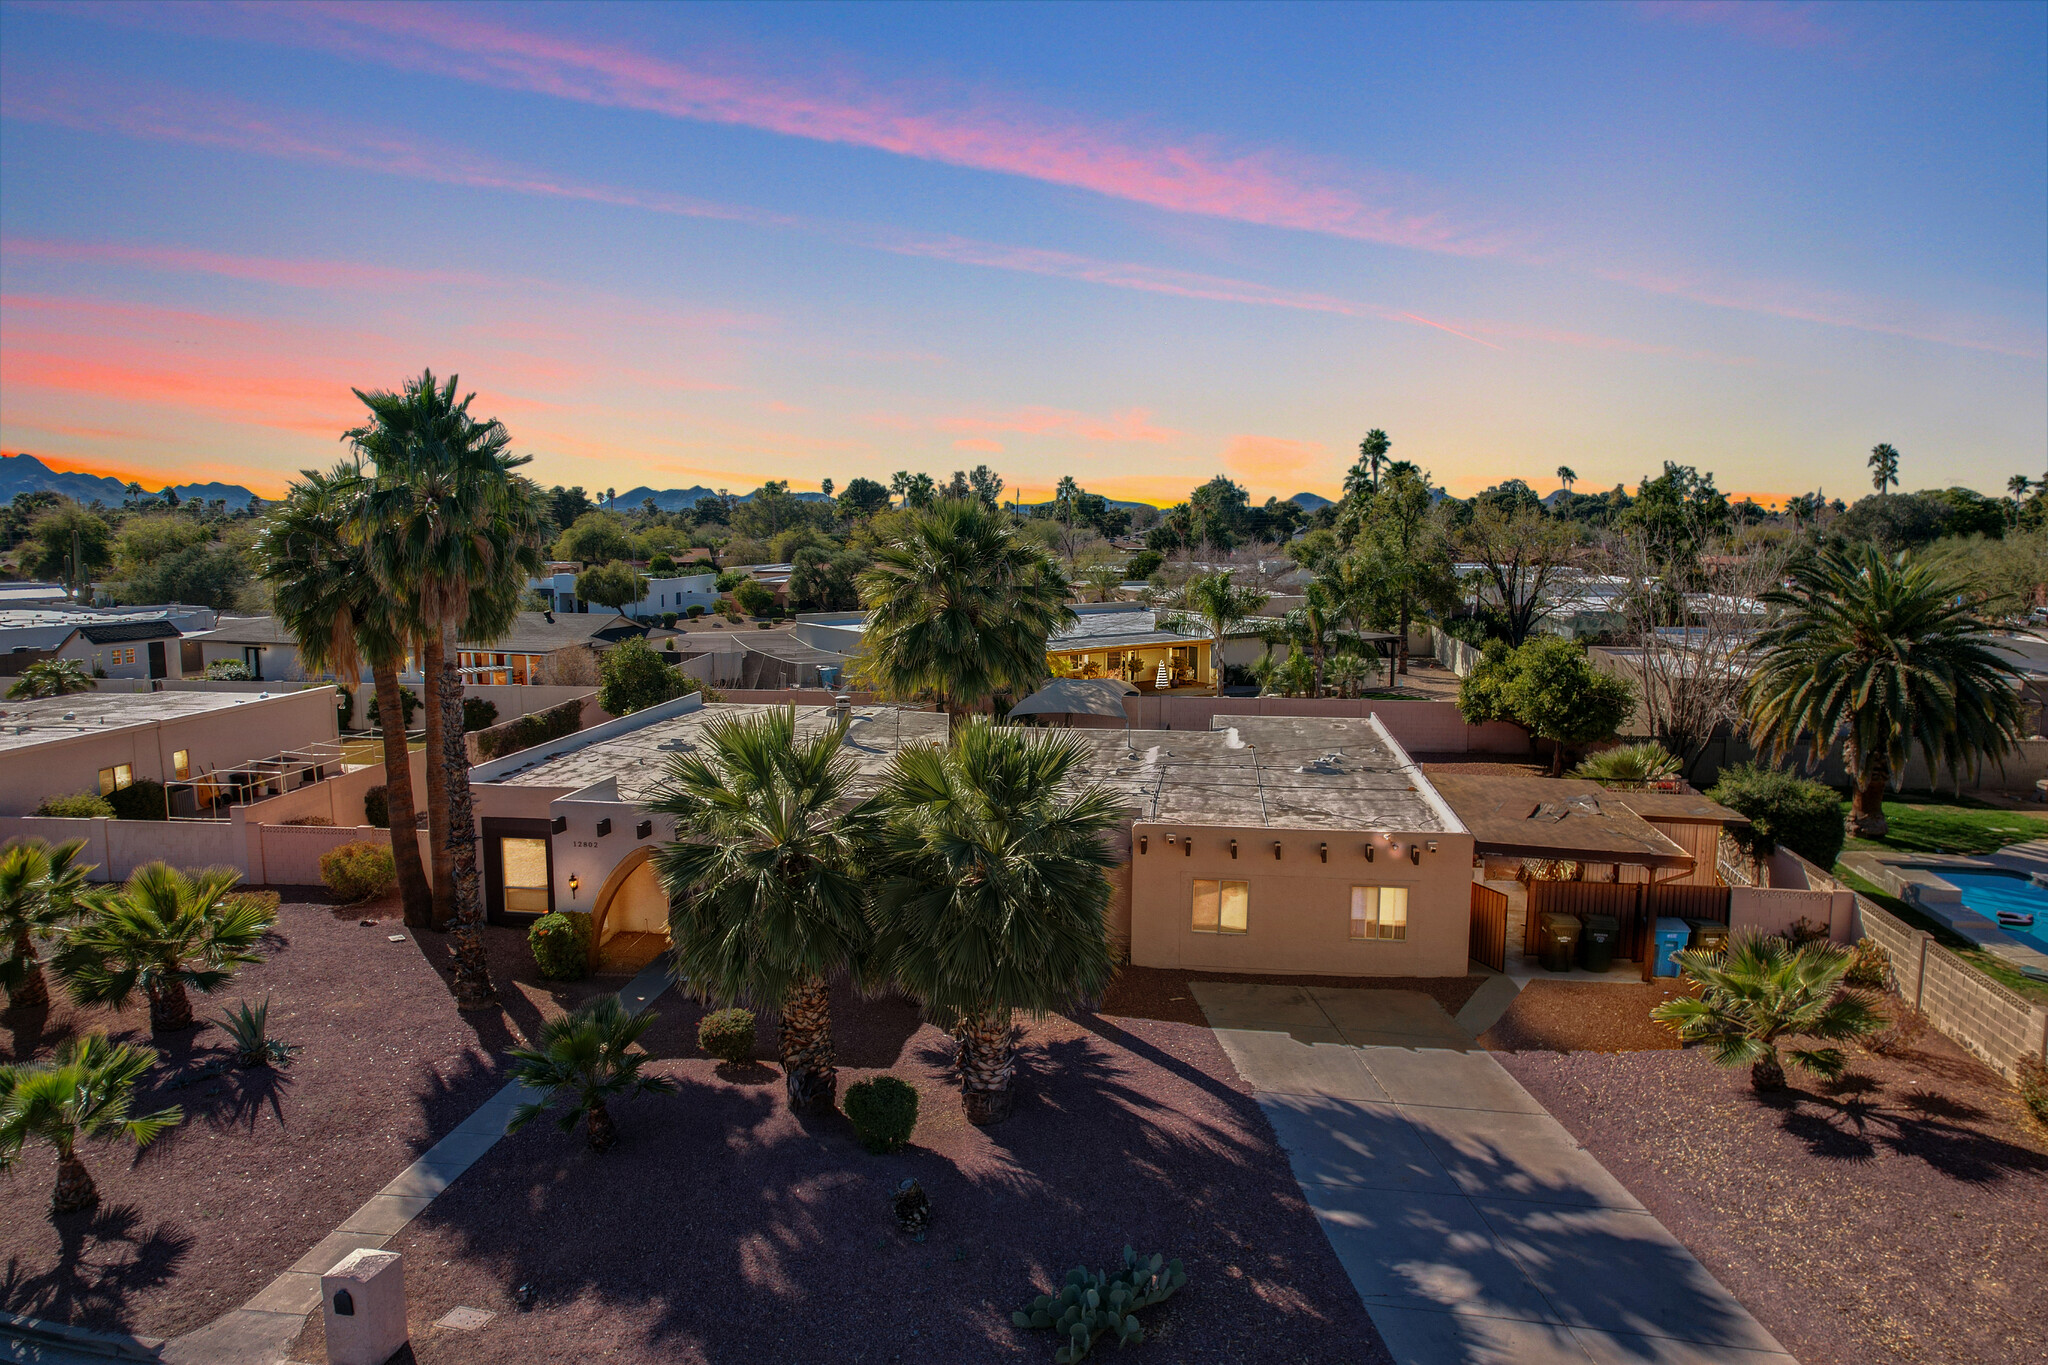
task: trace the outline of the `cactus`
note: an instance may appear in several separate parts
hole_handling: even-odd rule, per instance
[[[1054,1354],[1055,1365],[1071,1365],[1089,1355],[1097,1338],[1108,1332],[1119,1346],[1141,1342],[1145,1336],[1135,1312],[1167,1299],[1188,1281],[1181,1260],[1166,1261],[1158,1254],[1142,1258],[1128,1245],[1124,1246],[1121,1269],[1113,1273],[1093,1272],[1081,1265],[1070,1271],[1057,1295],[1038,1295],[1027,1307],[1012,1314],[1012,1321],[1021,1328],[1053,1330],[1066,1341]]]

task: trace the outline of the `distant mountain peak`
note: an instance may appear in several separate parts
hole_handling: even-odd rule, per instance
[[[51,491],[89,505],[96,501],[109,506],[119,506],[129,498],[127,482],[114,477],[54,470],[32,454],[0,456],[0,501],[8,501],[23,492]],[[244,486],[214,482],[199,484],[165,485],[176,493],[180,500],[205,502],[220,499],[231,509],[245,508],[257,495]],[[144,489],[146,495],[162,496],[163,488]]]

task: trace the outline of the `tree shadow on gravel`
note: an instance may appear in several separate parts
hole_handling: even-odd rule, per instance
[[[2022,1173],[2048,1171],[2048,1156],[1969,1126],[1967,1121],[1984,1117],[1982,1110],[1934,1092],[1916,1091],[1893,1103],[1870,1097],[1883,1094],[1881,1084],[1841,1098],[1793,1087],[1775,1094],[1755,1096],[1757,1104],[1776,1112],[1780,1129],[1801,1141],[1816,1156],[1841,1162],[1867,1162],[1883,1151],[1920,1160],[1946,1177],[1969,1184],[1992,1184]]]
[[[140,1209],[133,1204],[101,1205],[97,1209],[50,1219],[61,1243],[57,1262],[41,1274],[24,1275],[18,1260],[11,1257],[0,1285],[0,1302],[8,1311],[61,1322],[124,1320],[130,1299],[139,1291],[165,1283],[175,1276],[196,1240],[178,1224],[161,1224],[145,1229]]]
[[[10,1057],[17,1060],[32,1057],[44,1048],[57,1046],[77,1031],[69,1018],[58,1017],[54,1028],[51,1022],[58,1012],[51,1006],[21,1007],[10,1004],[0,1015],[0,1026],[4,1026],[10,1033]]]

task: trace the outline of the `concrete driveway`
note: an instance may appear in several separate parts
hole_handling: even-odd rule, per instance
[[[1454,1362],[1695,1365],[1797,1365],[1767,1331],[1435,1001],[1422,993],[1195,981],[1190,985],[1227,1054],[1256,1092],[1308,1200],[1392,1353],[1401,1365],[1450,1365]]]

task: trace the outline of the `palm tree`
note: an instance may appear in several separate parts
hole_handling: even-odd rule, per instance
[[[430,836],[435,846],[437,919],[442,895],[440,871],[445,862],[455,969],[453,989],[461,1009],[489,1008],[496,1002],[481,935],[483,909],[462,711],[459,645],[463,638],[490,639],[514,619],[526,577],[540,567],[539,491],[515,470],[530,458],[506,454],[510,437],[501,423],[471,417],[472,394],[456,400],[456,376],[439,386],[428,371],[398,392],[357,393],[374,420],[346,435],[378,468],[365,504],[364,525],[380,585],[405,602],[420,634],[429,712],[429,774],[440,768],[439,800],[430,781]],[[444,833],[433,828],[436,812],[442,816]]]
[[[1391,446],[1391,440],[1383,430],[1375,428],[1369,431],[1360,443],[1360,457],[1346,476],[1344,490],[1348,498],[1361,498],[1378,489],[1382,467]]]
[[[670,901],[669,923],[675,976],[724,1005],[744,1003],[781,1010],[780,1047],[789,1104],[795,1110],[831,1108],[837,1092],[828,985],[834,974],[859,965],[868,937],[860,871],[873,829],[866,808],[847,809],[856,768],[838,749],[847,727],[844,721],[799,740],[793,707],[753,717],[724,719],[706,727],[703,753],[674,760],[650,808],[675,818],[678,840],[654,852],[652,863]]]
[[[1987,622],[1977,615],[1971,590],[1903,552],[1893,558],[1868,545],[1817,554],[1790,570],[1790,584],[1762,595],[1778,617],[1752,645],[1757,661],[1743,698],[1752,734],[1773,760],[1803,744],[1818,762],[1841,734],[1853,783],[1852,832],[1879,838],[1887,831],[1881,804],[1887,785],[1917,746],[1932,768],[1958,769],[2006,754],[2022,733],[2023,712],[2012,662],[1992,648]]]
[[[52,963],[78,1003],[124,1007],[139,986],[148,1000],[152,1032],[180,1032],[195,1023],[187,988],[209,995],[231,980],[238,966],[261,960],[255,946],[275,923],[276,913],[252,897],[232,894],[240,874],[221,867],[189,876],[158,861],[137,869],[125,887],[92,896],[86,920],[70,932]]]
[[[26,700],[58,697],[95,689],[98,681],[90,676],[79,661],[67,659],[51,659],[29,664],[6,694],[8,700]]]
[[[0,852],[0,935],[12,941],[11,955],[0,967],[0,981],[7,989],[10,1008],[30,1009],[45,1006],[49,1000],[47,984],[36,952],[35,939],[50,939],[79,912],[79,900],[90,866],[75,861],[86,841],[76,839],[53,847],[41,840],[10,841]]]
[[[1560,465],[1556,471],[1556,475],[1559,480],[1564,491],[1569,494],[1573,486],[1578,480],[1576,473],[1568,466]]]
[[[362,660],[370,664],[381,724],[389,834],[407,924],[418,930],[432,927],[432,893],[419,853],[408,743],[403,724],[389,721],[404,714],[399,674],[407,653],[409,631],[398,601],[379,586],[372,570],[368,544],[361,534],[367,483],[359,465],[344,462],[325,475],[307,470],[272,512],[258,541],[261,576],[273,585],[273,614],[295,640],[305,668],[352,681],[360,676]]]
[[[1852,1039],[1876,1031],[1883,1022],[1865,997],[1840,985],[1854,958],[1853,952],[1822,942],[1795,947],[1784,938],[1744,934],[1722,951],[1695,949],[1673,954],[1684,976],[1698,986],[1700,994],[1668,1000],[1654,1008],[1651,1017],[1672,1027],[1683,1041],[1707,1043],[1718,1065],[1750,1067],[1752,1088],[1763,1093],[1785,1088],[1785,1060],[1825,1080],[1840,1077],[1845,1067],[1844,1055],[1835,1047],[1779,1049],[1780,1040],[1795,1037],[1832,1041]]]
[[[12,1166],[30,1137],[47,1142],[57,1151],[58,1167],[50,1208],[51,1215],[71,1213],[97,1205],[99,1196],[93,1179],[77,1152],[78,1139],[125,1136],[139,1149],[182,1120],[182,1110],[175,1105],[145,1116],[130,1117],[134,1086],[157,1057],[153,1051],[112,1043],[102,1034],[91,1034],[65,1042],[51,1061],[0,1067],[0,1171]]]
[[[907,516],[894,538],[878,546],[856,583],[869,614],[861,669],[879,689],[901,698],[933,693],[956,721],[998,692],[1026,693],[1045,676],[1047,639],[1077,618],[1067,604],[1070,584],[1056,562],[1017,535],[1012,521],[977,499],[947,500]]]
[[[1310,696],[1319,697],[1322,692],[1327,652],[1336,632],[1338,611],[1329,584],[1319,577],[1305,586],[1302,606],[1289,610],[1284,619],[1293,653],[1306,653],[1311,662]]]
[[[1039,1016],[1069,1008],[1102,990],[1114,970],[1103,917],[1111,894],[1106,872],[1117,861],[1104,838],[1122,816],[1118,798],[1100,785],[1078,786],[1088,750],[1074,739],[976,719],[954,733],[948,747],[912,749],[897,755],[878,799],[887,819],[879,865],[890,870],[874,895],[877,966],[955,1034],[964,1111],[975,1125],[997,1122],[1011,1110],[1014,1066],[1013,1016],[1020,1011]]]
[[[587,1138],[591,1149],[602,1153],[614,1143],[617,1128],[608,1108],[610,1100],[637,1094],[674,1093],[677,1084],[668,1078],[641,1075],[648,1054],[632,1051],[636,1042],[659,1018],[651,1010],[630,1016],[615,995],[607,994],[589,1001],[573,1013],[550,1020],[542,1028],[537,1049],[511,1049],[512,1075],[529,1087],[543,1092],[543,1099],[518,1106],[505,1129],[512,1134],[548,1110],[557,1098],[566,1097],[571,1104],[557,1122],[562,1131],[571,1132],[579,1121],[587,1119]]]
[[[1234,584],[1232,571],[1227,570],[1190,579],[1184,591],[1185,604],[1207,625],[1212,637],[1212,666],[1220,678],[1222,641],[1225,635],[1259,610],[1270,600],[1270,595],[1251,586],[1239,587]]]
[[[1880,443],[1872,448],[1867,464],[1872,471],[1873,486],[1880,495],[1889,487],[1896,487],[1899,483],[1899,454],[1890,443]]]

